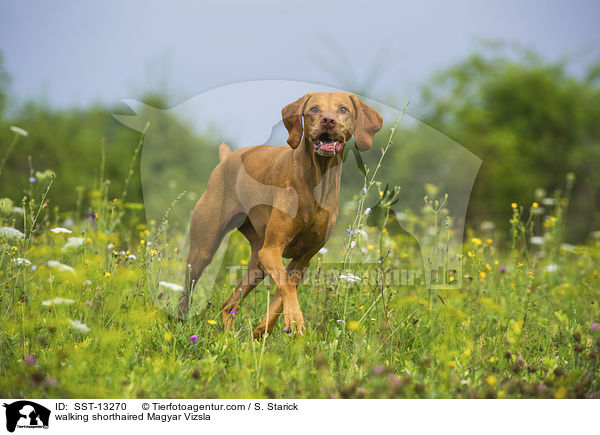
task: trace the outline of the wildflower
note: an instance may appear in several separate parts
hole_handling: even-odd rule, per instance
[[[356,331],[359,329],[359,325],[360,326],[358,321],[353,321],[355,320],[348,322],[348,324],[347,326],[350,331]]]
[[[574,245],[566,243],[562,243],[560,246],[560,250],[566,252],[571,252],[569,253],[575,252],[576,247]]]
[[[349,227],[346,231],[346,235],[349,236],[351,236],[353,232],[352,231]]]
[[[351,283],[353,282],[357,282],[361,280],[361,278],[351,273],[346,273],[348,274],[342,274],[340,275],[340,279]]]
[[[534,245],[542,245],[544,241],[544,238],[540,236],[532,236],[530,239],[531,244]]]
[[[50,231],[54,233],[54,234],[67,233],[72,233],[72,231],[66,228],[58,227],[54,228],[53,227]]]
[[[495,386],[497,382],[497,378],[495,376],[491,375],[487,377],[486,376],[485,382],[489,385],[493,387]]]
[[[12,125],[10,126],[10,130],[16,134],[20,135],[24,137],[28,136],[28,132],[25,130],[19,127]]]
[[[547,197],[542,199],[542,204],[546,205],[547,206],[552,206],[556,204],[555,198],[554,198]]]
[[[136,260],[136,256],[134,254],[130,254],[126,257],[130,260]]]
[[[321,254],[324,254],[328,252],[328,250],[324,247],[322,248],[318,251],[320,255]]]
[[[502,273],[505,273],[506,271],[506,267],[503,265],[499,267],[499,271]]]
[[[235,316],[236,315],[239,313],[236,311],[231,311],[230,314],[231,315]]]
[[[197,335],[193,335],[189,337],[188,340],[189,341],[195,344],[198,343],[198,337]]]
[[[90,330],[90,328],[85,324],[78,320],[67,319],[73,328],[82,332],[89,332]]]
[[[491,272],[492,268],[490,264],[486,264],[485,267],[489,272],[490,270]]]
[[[538,208],[539,206],[540,205],[536,202],[533,202],[532,204],[532,208]]]
[[[370,213],[372,212],[371,208],[367,208],[364,213],[366,215],[372,214]]]
[[[183,286],[173,283],[166,282],[164,281],[160,281],[159,283],[159,287],[164,287],[170,290],[175,291],[181,291],[183,290]]]
[[[480,246],[482,243],[481,239],[477,238],[478,237],[473,237],[471,240],[472,243],[477,246]]]
[[[495,224],[493,222],[489,221],[483,221],[480,225],[481,230],[486,231],[490,231],[494,229],[495,228]]]
[[[207,320],[207,323],[210,325],[215,325],[216,323],[216,321],[212,319],[208,319],[210,320]]]
[[[25,237],[23,233],[16,229],[12,227],[1,227],[0,230],[0,239],[4,239],[8,241],[16,241]]]
[[[363,187],[362,192],[363,195],[366,195],[367,191],[367,188],[365,187]]]
[[[600,329],[600,324],[596,323],[591,323],[591,329],[594,331],[599,331]]]
[[[545,270],[548,272],[556,272],[558,268],[559,267],[555,264],[550,264],[545,267]]]
[[[29,178],[29,183],[33,184],[34,183],[36,182],[36,178],[32,176],[32,177]]]
[[[54,299],[42,301],[42,305],[45,306],[57,305],[64,304],[71,304],[75,302],[74,300],[60,297],[55,297]]]
[[[373,373],[376,375],[380,375],[384,372],[385,368],[383,366],[379,365],[378,365],[373,368]]]
[[[565,387],[560,386],[555,392],[554,395],[555,400],[556,399],[563,399],[567,398],[568,394],[568,392]]]
[[[479,275],[480,279],[485,279],[487,276],[486,272],[482,271],[480,271]]]
[[[105,272],[104,275],[104,277],[108,278],[111,277],[111,273],[109,272]]]
[[[515,210],[516,210],[518,206],[516,202],[515,204],[514,201],[511,205],[511,208]]]
[[[56,269],[62,271],[68,272],[75,273],[75,269],[69,266],[53,260],[51,260],[47,262],[48,266]]]
[[[169,342],[171,341],[173,337],[171,333],[168,330],[163,336],[163,340],[168,343]]]
[[[36,358],[32,355],[27,355],[24,359],[24,363],[27,365],[34,366],[36,363]]]
[[[20,266],[21,265],[31,265],[31,262],[28,260],[24,258],[18,258],[14,259],[11,259],[11,263],[12,262]]]
[[[351,241],[350,246],[352,248],[354,248],[356,245],[356,241],[352,240],[354,241]]]
[[[66,244],[63,246],[62,251],[64,252],[73,249],[81,247],[84,243],[85,239],[81,237],[69,237]]]
[[[487,238],[486,240],[486,244],[491,245],[493,243],[493,239],[491,238]]]

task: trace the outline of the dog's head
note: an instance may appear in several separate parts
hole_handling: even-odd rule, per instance
[[[342,152],[347,141],[354,135],[356,147],[360,151],[365,151],[371,148],[374,134],[381,129],[383,121],[382,116],[375,110],[360,100],[353,94],[339,92],[335,93],[316,92],[307,94],[282,109],[282,116],[284,124],[289,133],[288,144],[293,148],[297,148],[303,137],[306,145],[319,155],[325,157],[330,157]]]

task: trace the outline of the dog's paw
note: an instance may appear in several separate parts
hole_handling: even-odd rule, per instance
[[[302,312],[299,307],[287,310],[284,307],[284,331],[291,334],[291,333],[295,334],[302,335],[305,328],[305,326]]]

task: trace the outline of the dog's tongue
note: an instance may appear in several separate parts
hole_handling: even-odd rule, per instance
[[[334,151],[335,149],[335,142],[323,142],[320,147],[322,150],[329,151]]]

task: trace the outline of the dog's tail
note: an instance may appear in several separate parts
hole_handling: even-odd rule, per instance
[[[224,161],[232,152],[228,145],[224,143],[221,143],[218,148],[219,152],[219,157],[220,161]]]

